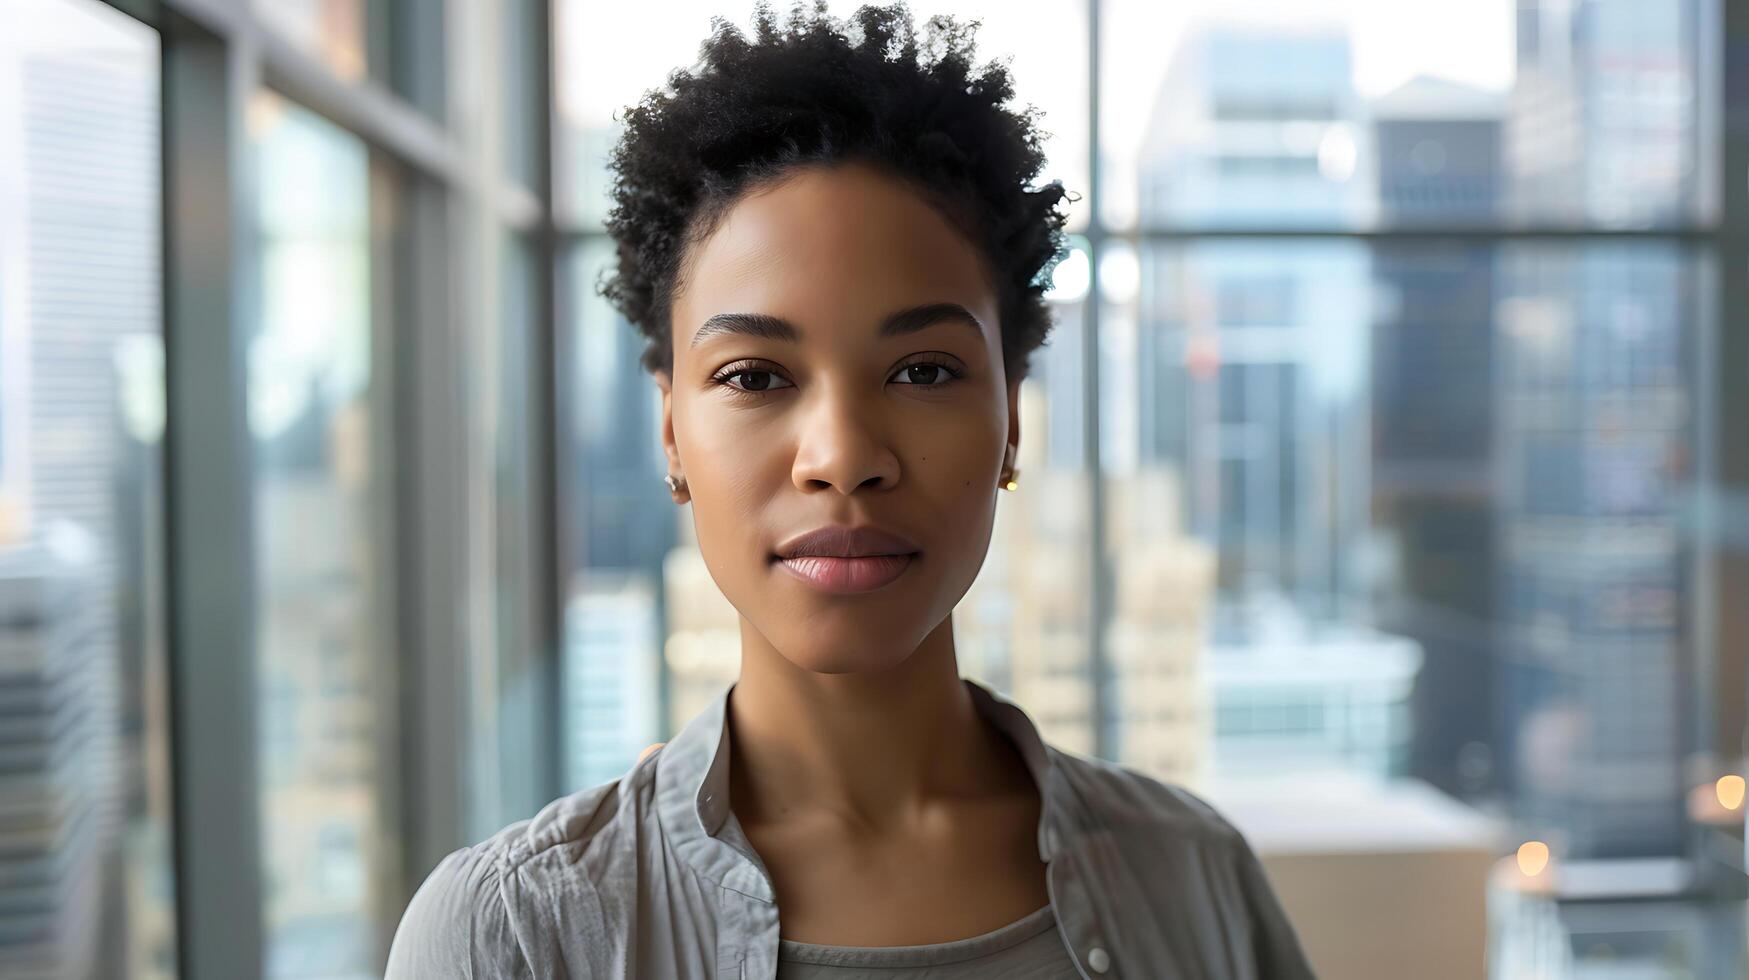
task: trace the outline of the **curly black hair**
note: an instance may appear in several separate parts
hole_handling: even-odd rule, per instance
[[[1045,162],[1033,105],[1016,112],[1004,106],[1014,95],[1006,58],[973,70],[974,32],[981,20],[962,23],[942,14],[929,18],[920,38],[905,3],[861,7],[844,23],[827,15],[826,0],[796,1],[782,27],[765,0],[755,5],[753,42],[718,15],[693,67],[669,72],[666,89],[651,90],[624,112],[625,130],[611,154],[612,206],[605,224],[618,247],[618,273],[597,282],[597,291],[647,338],[641,366],[673,376],[672,303],[681,288],[687,250],[705,241],[736,202],[754,189],[776,183],[802,168],[855,161],[874,166],[914,190],[979,247],[997,291],[1006,374],[1011,382],[1027,375],[1030,353],[1045,342],[1051,318],[1044,296],[1056,264],[1068,254],[1061,201],[1075,198],[1056,180],[1034,190],[1028,187]]]

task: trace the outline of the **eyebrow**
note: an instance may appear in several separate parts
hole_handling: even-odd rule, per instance
[[[717,334],[741,334],[760,338],[793,342],[799,341],[801,334],[796,326],[783,318],[767,314],[749,313],[722,313],[709,317],[693,337],[690,346],[695,348],[706,339]],[[943,302],[922,305],[890,313],[882,322],[877,335],[882,339],[914,333],[940,322],[957,322],[965,325],[983,337],[985,332],[982,322],[966,308],[957,303]]]

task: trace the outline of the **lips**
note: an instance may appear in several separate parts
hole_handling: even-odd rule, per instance
[[[793,537],[780,544],[775,551],[779,560],[811,556],[855,558],[860,557],[909,555],[920,551],[919,547],[900,534],[872,525],[855,526],[835,524],[823,526]]]
[[[838,594],[859,593],[881,588],[899,578],[916,560],[920,551],[913,542],[899,534],[873,526],[828,525],[791,538],[780,545],[774,557],[776,563],[804,583],[822,591]]]

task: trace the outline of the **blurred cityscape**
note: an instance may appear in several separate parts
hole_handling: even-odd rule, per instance
[[[953,617],[961,670],[1016,698],[1057,747],[1114,759],[1210,797],[1252,838],[1327,976],[1376,977],[1383,947],[1426,959],[1426,976],[1525,978],[1729,977],[1743,975],[1743,797],[1730,760],[1707,756],[1706,683],[1718,646],[1702,616],[1704,549],[1688,521],[1702,441],[1719,421],[1702,372],[1717,318],[1706,295],[1711,255],[1679,238],[1343,235],[1364,229],[1679,228],[1706,217],[1708,136],[1707,0],[1516,0],[1510,87],[1495,90],[1422,73],[1379,95],[1357,90],[1352,31],[1341,20],[1203,17],[1165,51],[1121,214],[1090,269],[1084,226],[1052,292],[1057,324],[1022,391],[1021,487],[1002,498],[988,560]],[[175,976],[166,651],[158,35],[94,0],[40,0],[30,30],[0,32],[0,976],[53,978]],[[263,89],[247,106],[256,183],[259,314],[247,364],[256,489],[259,745],[267,972],[274,977],[372,977],[398,908],[395,781],[392,537],[379,516],[393,436],[382,428],[371,146],[335,122]],[[562,259],[576,342],[562,373],[573,413],[558,420],[565,540],[558,733],[564,793],[619,777],[648,743],[667,738],[737,675],[740,625],[696,552],[689,513],[661,491],[660,397],[636,362],[642,340],[589,288],[614,252],[592,229]],[[560,115],[558,157],[577,222],[598,224],[615,128]],[[361,6],[340,2],[275,6],[277,29],[307,34],[343,78],[363,70]],[[1087,404],[1098,405],[1098,472],[1085,445]],[[1105,541],[1092,547],[1093,479],[1099,480]],[[1089,311],[1096,312],[1098,365],[1083,362]],[[1249,236],[1154,236],[1156,230],[1248,230]],[[1098,621],[1106,675],[1096,677],[1089,643]],[[1094,561],[1111,588],[1094,609]]]

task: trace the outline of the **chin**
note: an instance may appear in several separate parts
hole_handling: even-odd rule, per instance
[[[830,674],[876,673],[898,666],[916,649],[917,643],[908,644],[890,641],[870,643],[867,631],[859,631],[859,636],[834,643],[830,633],[812,635],[794,645],[778,645],[785,658],[798,667],[815,673]]]

